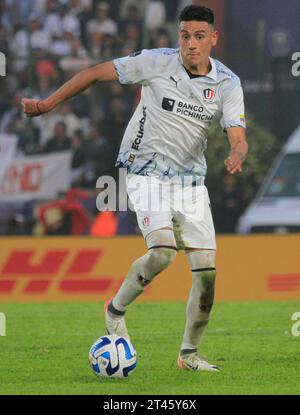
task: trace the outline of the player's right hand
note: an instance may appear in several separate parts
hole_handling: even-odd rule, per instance
[[[45,108],[45,104],[40,100],[36,99],[22,98],[21,102],[23,109],[24,114],[29,118],[38,116],[46,112],[48,112],[47,108]]]
[[[240,158],[230,155],[224,162],[225,165],[228,173],[232,175],[236,173],[241,173],[242,171],[242,164],[243,162]]]

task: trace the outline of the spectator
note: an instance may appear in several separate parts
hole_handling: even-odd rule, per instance
[[[171,42],[167,32],[164,28],[154,28],[156,29],[152,29],[149,33],[149,48],[166,47],[170,47]]]
[[[1,18],[0,21],[0,51],[6,55],[6,57],[9,53],[9,45],[8,40],[9,36],[8,35],[8,31],[3,27],[1,27]]]
[[[53,89],[52,85],[51,84],[51,80],[49,77],[41,76],[43,77],[39,77],[37,83],[37,90],[35,94],[33,95],[38,99],[44,99],[46,98],[52,93]]]
[[[45,29],[49,34],[53,38],[61,38],[65,33],[69,33],[76,37],[80,37],[81,33],[81,28],[80,23],[76,15],[69,12],[69,8],[67,4],[60,4],[55,8],[55,4],[51,3],[51,13],[46,17],[45,22]]]
[[[58,72],[55,64],[54,63],[47,55],[44,51],[40,50],[37,57],[37,63],[36,61],[35,71],[38,77],[44,77],[50,80],[53,84],[58,82]]]
[[[166,15],[166,11],[164,3],[162,1],[154,0],[150,1],[146,6],[145,13],[145,24],[147,29],[151,31],[151,30],[159,28],[164,27],[165,23]]]
[[[75,131],[81,128],[81,121],[80,119],[72,110],[70,103],[65,103],[61,106],[60,111],[60,115],[61,121],[63,121],[66,125],[66,132],[67,136],[69,136],[73,135]]]
[[[112,166],[114,166],[116,160],[120,145],[127,121],[128,121],[128,115],[126,105],[124,99],[117,97],[113,97],[110,102],[109,109],[104,120],[105,130],[105,134],[108,138],[108,143],[110,148],[109,153],[109,159]],[[117,169],[113,168],[113,175],[116,179],[118,178]]]
[[[146,6],[149,1],[150,0],[138,0],[140,1],[132,0],[122,0],[122,2],[119,12],[119,16],[118,14],[119,19],[123,19],[127,16],[126,15],[128,16],[128,9],[130,5],[135,5],[133,6],[137,7],[139,15],[142,16],[144,15],[145,9]],[[112,0],[115,1],[117,0]]]
[[[78,192],[74,189],[68,192],[68,193],[66,198],[47,203],[41,206],[37,213],[39,224],[39,232],[48,235],[81,235],[87,232],[89,222],[89,218],[87,213],[80,201],[81,198],[87,198],[90,196],[85,192]]]
[[[136,85],[123,86],[116,82],[104,86],[92,95],[88,91],[75,97],[71,102],[61,106],[55,111],[27,121],[20,112],[20,93],[42,99],[48,96],[61,80],[69,78],[79,65],[83,68],[115,56],[125,56],[150,45],[143,45],[144,16],[149,23],[151,14],[155,15],[154,24],[148,25],[151,47],[170,47],[169,36],[165,29],[165,15],[163,2],[146,0],[114,0],[103,2],[95,0],[18,0],[0,0],[0,49],[7,56],[7,76],[0,79],[0,133],[10,133],[18,135],[18,151],[27,155],[67,150],[72,151],[72,184],[94,190],[97,177],[104,175],[114,176],[118,180],[118,171],[114,166],[122,135],[129,115],[140,100],[140,87]],[[45,217],[47,224],[46,234],[69,234],[72,215],[71,211],[62,211],[60,202],[58,206],[50,206]],[[113,224],[111,234],[135,233],[135,224],[131,220],[131,215],[126,214],[118,216],[103,215],[99,227],[106,217]],[[25,227],[22,216],[11,217],[10,233],[21,233],[30,227]],[[89,205],[90,213],[94,216],[95,195],[88,199],[79,201],[80,205]],[[34,208],[36,201],[31,201]]]
[[[71,14],[77,16],[75,17],[80,18],[82,17],[82,13],[85,12],[90,11],[92,7],[92,0],[68,0],[68,4],[69,8]]]
[[[103,35],[98,29],[94,28],[92,28],[89,32],[88,36],[89,38],[89,43],[88,41],[89,47],[90,56],[96,59],[102,58],[101,57],[103,45]]]
[[[7,19],[15,25],[24,25],[28,22],[29,16],[37,10],[38,6],[39,0],[21,0],[23,1],[17,0],[5,0],[3,1],[6,11],[7,9]]]
[[[70,55],[72,50],[72,43],[74,39],[74,37],[72,33],[68,32],[63,32],[63,34],[59,36],[56,36],[52,43],[50,50],[51,53],[57,58],[59,58]]]
[[[119,28],[119,33],[123,34],[124,33],[125,33],[128,27],[134,25],[137,29],[141,38],[143,29],[142,22],[142,21],[138,7],[134,4],[129,4],[127,7],[126,11],[126,15],[121,19],[118,26]]]
[[[87,52],[80,39],[75,37],[74,36],[71,40],[71,48],[70,53],[71,57],[74,57],[79,59],[83,59],[87,57]]]
[[[89,172],[86,176],[86,184],[90,187],[95,187],[96,182],[99,177],[105,175],[111,175],[112,163],[110,151],[110,147],[99,126],[100,125],[92,124],[90,131],[86,138],[84,145],[85,149],[85,158],[89,163]]]
[[[116,55],[117,54],[119,49],[118,44],[116,37],[113,36],[109,34],[104,34],[103,37],[102,48],[101,53],[101,57],[107,59],[108,59]]]
[[[17,119],[14,124],[17,129],[19,125],[19,130],[15,131],[19,137],[18,144],[18,148],[22,153],[30,155],[35,154],[41,152],[41,147],[39,141],[39,131],[37,127],[32,123],[27,121],[28,122],[23,123],[21,119]]]
[[[9,38],[13,33],[14,29],[14,24],[16,24],[15,18],[11,12],[11,10],[7,5],[5,1],[6,0],[0,0],[0,31],[2,31],[8,35]],[[1,49],[4,53],[5,51],[2,47]]]
[[[126,27],[124,34],[125,34],[125,43],[131,47],[132,49],[137,51],[141,49],[142,47],[142,42],[141,33],[138,27],[134,24],[128,24]]]
[[[172,47],[170,38],[165,30],[159,30],[154,41],[154,48],[170,48]]]
[[[13,55],[15,59],[14,65],[14,69],[19,72],[25,68],[27,64],[26,60],[29,55],[31,50],[36,50],[41,49],[47,51],[50,46],[50,38],[46,30],[42,27],[41,22],[41,18],[35,12],[30,16],[27,28],[21,28],[13,37],[10,48]]]
[[[67,131],[66,134],[69,138],[77,129],[81,129],[83,122],[72,110],[70,103],[65,103],[57,110],[52,113],[46,114],[42,117],[38,117],[35,119],[33,121],[40,131],[40,143],[42,147],[45,147],[47,142],[55,135],[55,126],[59,121],[63,122],[66,126]]]
[[[114,36],[117,34],[117,30],[118,30],[116,22],[109,18],[109,4],[104,2],[101,2],[97,5],[96,10],[96,19],[91,20],[88,24],[87,27],[88,33],[97,31],[103,34]]]
[[[84,164],[86,160],[85,155],[85,149],[83,143],[83,134],[82,130],[79,129],[75,131],[71,137],[71,146],[73,153],[71,165],[72,169],[76,169]]]
[[[10,97],[9,100],[8,107],[2,116],[0,124],[0,134],[11,133],[11,129],[12,125],[17,117],[21,117],[21,110],[19,102],[20,102],[21,97],[19,93],[17,93]]]
[[[60,121],[56,123],[54,130],[54,135],[46,144],[44,148],[44,152],[46,153],[57,152],[67,150],[71,148],[71,143],[69,138],[67,137],[66,132],[66,125],[64,122]]]
[[[232,176],[226,175],[223,179],[222,193],[217,194],[213,199],[213,211],[216,224],[215,224],[217,232],[222,233],[234,233],[238,217],[241,215],[245,208],[245,204],[243,201],[243,196],[236,177]]]

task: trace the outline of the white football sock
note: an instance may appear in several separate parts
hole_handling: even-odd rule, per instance
[[[112,301],[113,307],[122,312],[126,310],[127,306],[135,300],[144,290],[147,285],[152,281],[154,277],[170,265],[176,256],[176,244],[173,231],[168,229],[162,229],[152,232],[147,236],[146,241],[149,248],[148,252],[143,256],[135,261],[132,265],[122,285]]]
[[[214,288],[216,272],[214,267],[215,263],[215,251],[211,250],[203,250],[199,251],[193,251],[187,254],[192,271],[192,288],[189,295],[186,311],[186,322],[183,340],[181,346],[181,354],[185,354],[189,350],[196,351],[201,341],[205,329],[208,323],[211,309],[213,304],[214,294]]]

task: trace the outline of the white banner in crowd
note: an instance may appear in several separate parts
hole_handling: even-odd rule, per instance
[[[71,151],[62,151],[64,152],[53,153],[48,155],[22,156],[14,159],[6,170],[2,178],[0,178],[0,200],[5,201],[23,201],[35,199],[52,199],[56,197],[58,193],[69,189],[71,176]]]
[[[14,135],[0,134],[0,184],[2,181],[2,179],[7,169],[11,163],[15,156],[17,145],[17,136]]]

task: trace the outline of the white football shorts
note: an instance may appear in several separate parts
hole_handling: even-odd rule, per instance
[[[192,177],[188,176],[185,177],[183,183],[176,183],[171,180],[160,180],[159,178],[151,176],[145,176],[129,173],[126,179],[127,191],[131,207],[136,212],[138,224],[145,239],[149,233],[165,227],[173,228],[177,249],[198,248],[216,250],[215,230],[212,217],[208,192],[204,182],[204,177],[202,183],[195,185],[192,184]]]

